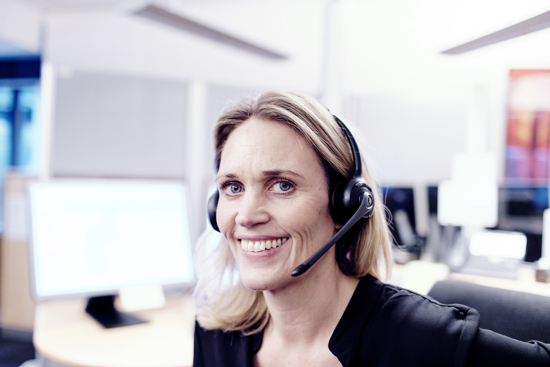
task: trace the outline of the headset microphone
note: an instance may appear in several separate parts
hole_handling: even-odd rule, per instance
[[[292,276],[296,277],[302,274],[306,271],[316,262],[346,233],[358,222],[362,219],[368,220],[373,214],[374,210],[374,198],[372,190],[362,177],[361,159],[358,147],[352,135],[342,121],[338,117],[333,116],[335,120],[344,132],[348,140],[352,151],[354,163],[354,174],[349,180],[340,182],[335,187],[330,194],[329,199],[330,212],[333,219],[336,223],[343,224],[343,227],[324,245],[312,256],[292,271]],[[219,197],[219,192],[217,191],[208,199],[208,215],[210,223],[215,230],[219,231],[216,218],[216,213]]]

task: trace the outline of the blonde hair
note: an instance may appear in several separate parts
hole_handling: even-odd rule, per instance
[[[329,111],[313,98],[307,96],[289,92],[268,92],[255,99],[247,99],[225,111],[220,117],[215,128],[215,170],[219,169],[222,151],[227,140],[232,131],[251,117],[266,119],[280,122],[292,128],[305,139],[318,156],[325,169],[330,191],[340,181],[348,179],[354,174],[352,151],[346,136]],[[195,260],[198,279],[194,294],[197,318],[202,327],[209,329],[236,330],[249,334],[261,331],[269,319],[269,312],[262,292],[250,290],[244,286],[238,277],[238,268],[229,246],[221,235],[217,237],[212,229],[208,229],[197,243]],[[391,244],[384,209],[379,191],[363,159],[363,177],[372,189],[376,204],[373,216],[357,229],[348,234],[336,244],[336,258],[339,268],[344,274],[359,278],[369,274],[380,279],[389,277],[391,270]]]

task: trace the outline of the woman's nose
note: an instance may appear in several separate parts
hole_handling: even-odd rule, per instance
[[[267,223],[269,220],[269,216],[264,204],[266,204],[264,199],[260,193],[247,192],[242,197],[235,220],[238,225],[248,228],[257,225]]]

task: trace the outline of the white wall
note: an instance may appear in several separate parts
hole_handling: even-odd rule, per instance
[[[37,54],[40,52],[40,12],[34,7],[25,4],[20,1],[14,0],[0,0],[0,42],[4,43],[11,46],[9,49],[16,51],[18,55]]]

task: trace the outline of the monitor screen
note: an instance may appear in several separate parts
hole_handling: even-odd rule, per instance
[[[438,186],[429,186],[427,187],[428,199],[428,211],[429,215],[436,215],[437,217],[437,212],[438,200],[437,202],[438,196]]]
[[[502,204],[503,214],[510,216],[523,217],[537,217],[541,218],[545,209],[548,208],[548,187],[501,187],[499,190],[499,198]]]
[[[532,262],[537,261],[541,256],[542,247],[543,215],[544,211],[548,206],[548,188],[543,186],[507,186],[499,188],[499,217],[497,229],[508,231],[516,231],[523,232],[527,238],[527,245],[525,261]]]
[[[416,218],[415,214],[414,191],[413,187],[383,187],[384,197],[384,203],[393,216],[397,211],[402,211],[406,214],[410,224],[412,228],[416,231]]]
[[[29,187],[31,229],[30,254],[34,295],[37,300],[73,296],[89,296],[109,294],[117,294],[120,288],[149,285],[188,285],[193,282],[194,276],[187,212],[186,193],[182,183],[101,180],[97,181],[57,181],[33,183]]]
[[[416,221],[414,197],[414,191],[412,187],[383,187],[384,204],[391,214],[390,230],[394,239],[397,243],[396,244],[402,248],[412,252],[417,252],[421,249],[417,248],[419,244],[416,229]]]

